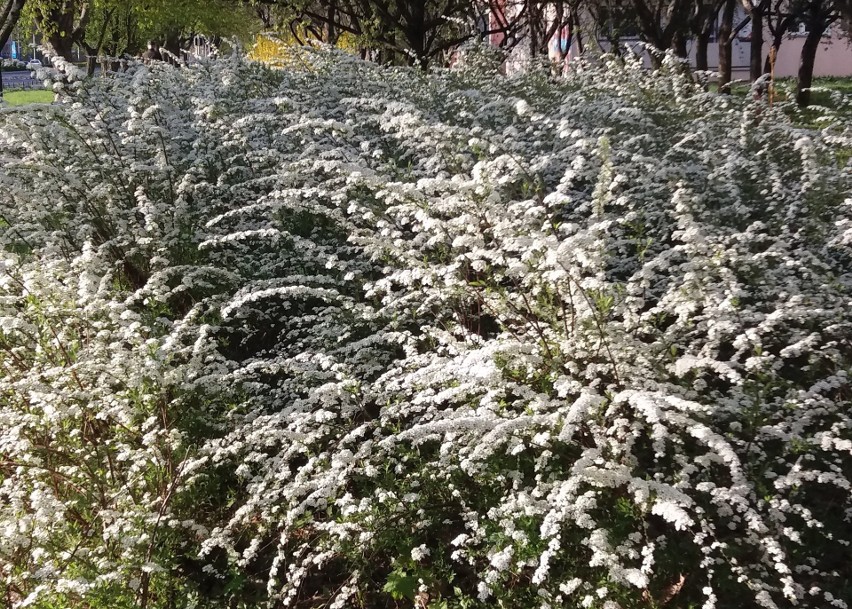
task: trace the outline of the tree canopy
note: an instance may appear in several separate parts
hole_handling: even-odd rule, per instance
[[[253,13],[249,7],[220,0],[28,0],[24,13],[26,22],[37,27],[58,54],[69,60],[75,44],[84,48],[89,55],[98,55],[105,52],[115,56],[125,53],[136,54],[143,48],[146,40],[150,38],[156,39],[173,52],[178,52],[181,43],[198,34],[219,38],[234,36],[246,37],[259,26],[253,19]]]

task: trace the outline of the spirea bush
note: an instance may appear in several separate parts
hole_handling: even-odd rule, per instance
[[[790,105],[707,94],[670,61],[652,75],[631,59],[576,65],[568,77],[554,80],[545,69],[505,78],[487,52],[473,49],[449,72],[387,69],[328,52],[304,51],[290,68],[275,71],[235,58],[181,68],[148,65],[74,86],[57,81],[60,103],[35,110],[0,109],[0,590],[6,607],[405,607],[432,608],[847,607],[852,597],[852,386],[852,134],[849,123],[830,111],[802,116]]]
[[[11,71],[18,71],[26,69],[26,62],[17,59],[11,58],[0,58],[0,65],[4,70]]]

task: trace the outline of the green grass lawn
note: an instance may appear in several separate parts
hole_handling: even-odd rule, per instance
[[[18,91],[4,92],[3,99],[10,106],[17,106],[35,103],[50,103],[54,101],[54,92],[46,90],[24,90]]]
[[[852,95],[852,78],[828,77],[818,77],[813,80],[812,89],[820,89],[811,92],[811,103],[823,105],[832,106],[831,97],[831,91],[838,91],[848,95]],[[778,78],[776,82],[776,93],[783,98],[795,95],[796,82],[795,78]],[[732,90],[735,95],[747,95],[750,90],[750,83],[739,82],[733,85]],[[717,92],[718,88],[714,82],[709,89]]]
[[[821,91],[813,91],[811,95],[811,103],[829,106],[833,106],[830,93],[834,91],[842,92],[846,95],[852,95],[852,79],[848,78],[815,78],[812,87],[827,90]]]

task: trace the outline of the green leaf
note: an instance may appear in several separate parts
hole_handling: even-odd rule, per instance
[[[410,600],[414,600],[416,591],[418,586],[418,581],[416,577],[407,574],[406,572],[395,570],[388,575],[387,581],[383,587],[383,591],[391,595],[394,600],[399,600],[406,598]]]

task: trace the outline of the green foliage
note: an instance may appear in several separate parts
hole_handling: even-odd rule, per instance
[[[387,581],[383,586],[382,590],[387,593],[395,600],[404,600],[402,599],[414,600],[418,586],[418,578],[403,571],[396,569],[388,575]]]

